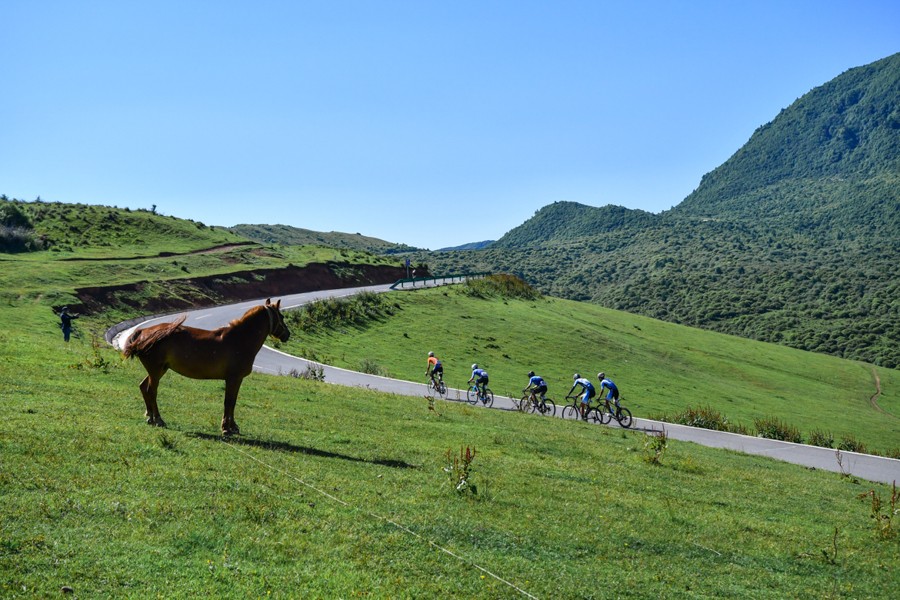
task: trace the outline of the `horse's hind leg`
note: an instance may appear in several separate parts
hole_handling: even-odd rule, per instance
[[[139,386],[145,402],[146,410],[145,415],[148,424],[163,427],[167,426],[160,416],[157,401],[157,393],[160,376],[154,377],[148,374]]]
[[[222,432],[224,435],[239,434],[240,431],[234,417],[234,413],[237,397],[242,383],[243,377],[225,379],[225,390],[224,411],[222,423]]]

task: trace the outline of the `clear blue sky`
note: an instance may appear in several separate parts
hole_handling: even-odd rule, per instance
[[[3,0],[0,4],[0,192],[15,198],[145,208],[214,225],[277,223],[324,231],[354,232],[431,249],[499,237],[549,203],[563,199],[598,206],[614,204],[656,212],[673,207],[750,138],[754,130],[806,92],[845,71],[900,51],[900,2],[893,0],[622,1],[441,0],[129,2]]]

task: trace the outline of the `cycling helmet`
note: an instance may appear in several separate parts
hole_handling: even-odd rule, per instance
[[[478,368],[478,365],[477,364],[473,364],[471,368],[473,369],[471,370],[474,370]]]
[[[432,351],[428,352],[428,356],[430,357],[434,357],[434,352],[430,352]]]
[[[580,378],[580,374],[576,373],[575,373],[573,377],[573,380],[576,380]]]
[[[530,377],[534,377],[535,374],[534,371],[529,371],[528,375],[526,376]]]
[[[600,372],[599,374],[598,372],[598,379],[602,381],[605,377],[605,373],[604,372]]]

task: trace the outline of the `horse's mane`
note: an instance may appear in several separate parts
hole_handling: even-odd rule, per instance
[[[257,313],[261,311],[265,311],[266,307],[262,305],[258,305],[249,309],[240,317],[231,321],[228,327],[234,327],[244,322],[255,315]]]
[[[127,340],[123,354],[125,358],[131,358],[140,355],[151,348],[154,344],[170,335],[181,328],[187,316],[183,315],[172,322],[145,329],[139,329],[132,333]]]

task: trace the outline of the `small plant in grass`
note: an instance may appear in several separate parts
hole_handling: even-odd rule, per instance
[[[164,431],[159,433],[158,438],[158,442],[162,448],[168,450],[178,452],[178,446],[177,439],[169,435],[167,432]]]
[[[831,552],[827,549],[822,549],[822,553],[826,562],[832,565],[837,565],[838,544],[837,543],[839,535],[839,529],[835,526],[834,531],[832,539],[832,543]]]
[[[80,370],[85,369],[98,370],[104,373],[109,373],[114,364],[106,358],[101,351],[101,348],[107,348],[106,344],[100,342],[100,337],[95,332],[91,332],[91,355],[81,362],[69,366],[71,368]]]
[[[786,441],[796,443],[802,443],[802,437],[798,429],[785,423],[777,418],[767,417],[768,418],[756,419],[754,422],[758,437]]]
[[[664,429],[658,432],[653,432],[648,435],[644,443],[645,461],[651,464],[661,464],[662,457],[668,446],[668,438]]]
[[[879,537],[884,540],[891,539],[897,536],[897,532],[893,522],[894,517],[900,514],[900,494],[894,481],[892,488],[892,493],[886,507],[881,497],[874,489],[859,495],[860,501],[871,497],[871,510],[870,517],[876,522],[876,532]]]
[[[452,450],[448,449],[445,456],[449,465],[443,469],[448,473],[450,481],[456,492],[461,493],[471,492],[473,494],[477,494],[477,487],[470,481],[472,473],[472,466],[476,453],[475,448],[467,446],[460,449],[459,457],[453,456]]]
[[[808,440],[808,444],[826,448],[834,448],[834,439],[833,434],[817,429],[811,432]]]

